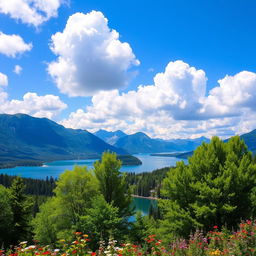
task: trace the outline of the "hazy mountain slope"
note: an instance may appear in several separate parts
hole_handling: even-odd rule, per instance
[[[153,139],[141,132],[140,132],[133,134],[122,137],[114,144],[114,146],[123,148],[124,149],[130,153],[155,153],[160,152],[173,151],[178,150],[178,148],[175,144],[171,142],[161,141],[157,139]]]
[[[122,137],[126,136],[128,134],[126,134],[120,130],[115,131],[111,132],[101,129],[96,132],[93,134],[100,138],[106,142],[111,145],[114,145],[117,141],[119,139]]]
[[[256,151],[256,129],[248,133],[244,134],[240,136],[244,141],[248,147],[250,151],[252,151],[255,155]]]
[[[9,161],[17,159],[44,160],[66,159],[87,157],[99,155],[103,152],[107,150],[115,152],[118,154],[127,154],[123,149],[119,149],[108,144],[94,135],[84,130],[80,130],[68,129],[46,118],[35,118],[28,115],[20,114],[13,115],[1,114],[0,117],[0,161]]]

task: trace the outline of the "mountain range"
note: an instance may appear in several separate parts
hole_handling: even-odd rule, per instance
[[[105,151],[115,152],[120,155],[127,155],[128,153],[123,149],[110,145],[91,133],[85,130],[66,128],[46,118],[37,118],[22,114],[9,115],[5,114],[0,114],[0,164],[15,162],[27,163],[37,161],[48,161],[70,159],[93,158],[98,157]]]
[[[106,141],[112,142],[111,144],[116,147],[121,148],[132,154],[137,153],[159,153],[175,151],[180,152],[182,151],[186,153],[175,153],[169,155],[181,156],[182,158],[186,158],[191,155],[196,148],[204,142],[209,143],[210,139],[203,136],[195,139],[173,139],[169,140],[157,139],[150,138],[149,136],[144,133],[140,132],[128,135],[123,132],[119,130],[114,132],[109,132],[102,129],[93,134],[97,135]],[[248,147],[249,150],[256,154],[256,129],[248,133],[244,134],[240,136],[244,141]],[[227,139],[223,141],[227,141]]]
[[[93,134],[85,130],[67,128],[46,118],[37,118],[22,114],[9,115],[7,114],[0,114],[0,168],[15,162],[16,165],[29,165],[41,162],[59,160],[72,159],[98,158],[105,151],[116,152],[122,161],[132,165],[141,164],[139,159],[129,154],[142,153],[184,152],[189,152],[182,155],[184,157],[192,154],[192,151],[203,142],[209,142],[208,138],[202,137],[195,139],[181,139],[167,140],[151,138],[144,133],[140,132],[129,135],[119,130],[118,131],[110,132],[102,129]],[[240,136],[245,142],[250,150],[256,153],[256,129]]]
[[[132,154],[139,153],[156,153],[176,151],[189,151],[193,150],[198,146],[202,144],[202,142],[208,142],[210,141],[207,137],[202,137],[195,139],[175,139],[171,140],[155,139],[151,138],[143,132],[133,133],[135,134],[128,135],[123,132],[119,130],[114,132],[110,132],[101,129],[94,134],[109,143],[116,147],[125,149],[128,152]]]

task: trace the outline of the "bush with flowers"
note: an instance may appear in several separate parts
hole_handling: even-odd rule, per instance
[[[106,243],[101,241],[97,250],[93,251],[90,248],[90,239],[87,234],[83,234],[80,232],[74,232],[74,239],[71,243],[64,240],[59,240],[57,248],[53,248],[48,245],[42,246],[36,243],[29,246],[26,241],[22,242],[17,246],[6,251],[0,249],[0,256],[41,256],[45,255],[58,256],[84,256],[88,255],[95,256],[99,255],[106,256],[130,256],[153,255],[195,256],[206,256],[215,255],[234,256],[238,255],[247,256],[251,256],[256,255],[256,221],[246,220],[239,225],[239,229],[235,232],[231,232],[225,228],[220,229],[216,226],[212,227],[214,229],[205,235],[201,232],[197,231],[187,239],[178,239],[167,244],[165,244],[154,235],[147,236],[142,243],[138,244],[124,243],[119,245],[117,240],[111,239]]]

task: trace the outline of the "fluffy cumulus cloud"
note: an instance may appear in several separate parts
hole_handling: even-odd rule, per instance
[[[211,90],[208,97],[205,99],[204,106],[201,110],[202,115],[203,114],[215,116],[229,116],[227,115],[235,116],[239,116],[246,110],[256,111],[256,100],[255,102],[256,94],[256,73],[245,71],[243,71],[233,76],[227,76],[222,79],[218,81],[219,85]]]
[[[254,100],[256,96],[256,73],[245,71],[239,73],[233,76],[227,76],[217,82],[220,83],[207,94],[206,89],[207,78],[203,70],[199,70],[181,61],[175,61],[168,64],[163,73],[159,73],[154,76],[154,85],[139,86],[136,91],[130,91],[126,93],[121,93],[117,90],[100,92],[92,97],[92,104],[84,109],[79,109],[75,112],[71,113],[69,117],[61,122],[68,127],[89,129],[92,131],[102,128],[110,130],[121,129],[129,133],[140,131],[144,131],[154,137],[168,138],[181,137],[198,137],[204,135],[208,136],[219,135],[225,137],[238,133],[247,132],[256,127],[256,122],[254,117],[256,113],[256,104]]]
[[[22,70],[22,67],[19,65],[15,65],[14,69],[13,70],[14,73],[18,75],[21,74]]]
[[[25,43],[23,39],[18,35],[13,34],[11,35],[4,34],[4,33],[0,31],[0,54],[3,54],[9,57],[15,57],[19,54],[21,54],[32,49],[32,43]]]
[[[29,92],[24,95],[22,100],[8,100],[7,98],[1,103],[0,108],[0,113],[9,113],[7,114],[23,113],[31,115],[37,117],[43,117],[52,118],[54,117],[67,107],[67,105],[61,101],[59,97],[57,96],[52,95],[48,95],[40,96],[35,93],[34,93]]]
[[[8,84],[8,79],[7,75],[4,74],[0,72],[0,86],[7,86]]]
[[[0,0],[0,13],[2,13],[8,15],[12,18],[20,21],[23,23],[35,26],[39,26],[39,25],[53,17],[56,17],[58,9],[60,6],[64,1],[65,0]]]
[[[1,106],[0,107],[0,112],[5,113],[13,114],[18,113],[23,113],[31,115],[37,117],[43,117],[52,118],[54,117],[67,107],[67,105],[61,101],[59,97],[58,96],[50,95],[39,96],[35,93],[33,93],[29,92],[24,95],[22,100],[12,100],[3,102]]]
[[[52,42],[50,47],[54,54],[58,56],[56,60],[49,64],[48,71],[53,78],[60,91],[71,96],[87,96],[92,95],[99,91],[105,91],[120,88],[126,85],[136,73],[129,70],[132,66],[140,65],[129,44],[125,42],[120,41],[118,32],[108,27],[108,21],[101,12],[93,11],[87,14],[77,13],[69,17],[65,28],[63,32],[59,32],[52,36]]]
[[[53,118],[57,115],[63,110],[67,108],[67,105],[60,100],[59,96],[52,95],[48,95],[40,96],[35,93],[28,92],[24,95],[22,100],[14,100],[16,99],[9,100],[8,95],[5,89],[8,84],[8,79],[6,75],[0,73],[0,113],[5,113],[9,114],[22,113],[31,115],[37,117],[42,117]]]

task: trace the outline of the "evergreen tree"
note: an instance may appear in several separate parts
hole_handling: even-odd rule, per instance
[[[18,242],[19,241],[28,239],[30,234],[30,227],[29,223],[31,210],[31,205],[28,201],[26,196],[24,192],[25,190],[25,186],[21,177],[16,177],[13,181],[11,186],[9,190],[10,194],[10,204],[13,215],[13,220],[11,236],[11,240],[13,244],[17,244]]]
[[[133,213],[130,206],[132,200],[130,191],[127,187],[126,176],[120,172],[121,165],[121,161],[117,159],[116,154],[108,152],[103,153],[101,161],[96,161],[94,165],[94,171],[97,178],[99,182],[99,188],[107,203],[111,204],[119,209],[119,215],[122,217],[130,217]]]
[[[168,239],[170,233],[174,232],[179,235],[187,236],[192,231],[198,228],[209,230],[215,225],[219,226],[225,225],[229,228],[236,227],[240,219],[250,218],[255,213],[256,205],[256,165],[254,164],[252,154],[248,150],[244,142],[237,136],[232,138],[226,143],[222,142],[219,138],[214,137],[208,145],[204,143],[196,149],[187,166],[183,162],[179,162],[175,169],[171,170],[164,182],[162,193],[169,200],[161,200],[160,205],[163,215],[160,232]]]
[[[8,246],[10,242],[10,238],[11,233],[10,232],[12,228],[13,220],[13,215],[12,210],[10,204],[10,197],[8,191],[4,186],[0,185],[0,248],[4,247],[3,248]]]

